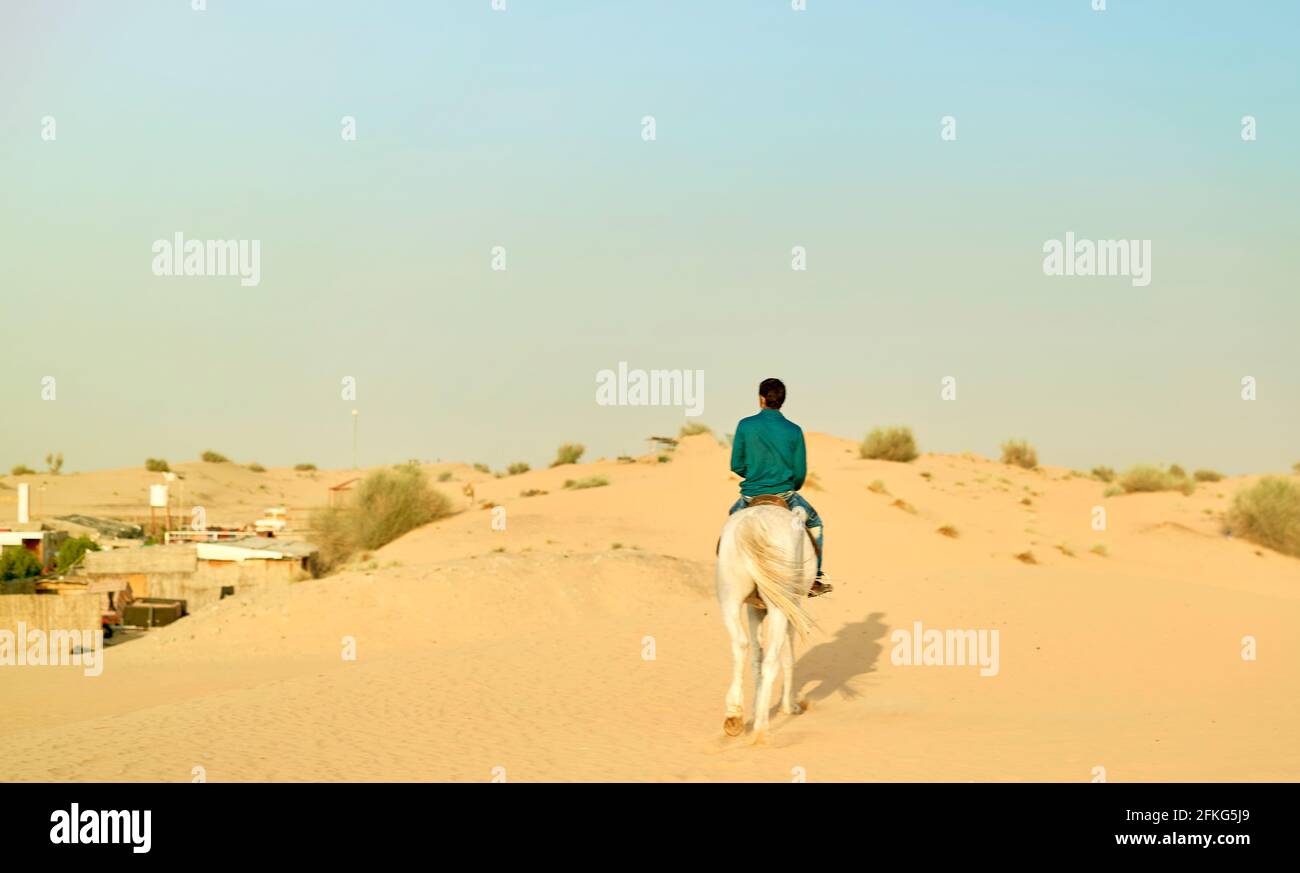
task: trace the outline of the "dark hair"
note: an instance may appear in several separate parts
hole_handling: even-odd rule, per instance
[[[786,387],[781,380],[774,378],[769,378],[761,381],[758,391],[760,396],[764,398],[766,407],[772,409],[780,409],[786,398]]]

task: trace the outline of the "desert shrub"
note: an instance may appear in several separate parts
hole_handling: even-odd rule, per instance
[[[372,472],[357,486],[349,503],[342,507],[320,510],[313,517],[314,540],[320,551],[317,560],[318,570],[328,571],[357,553],[376,549],[414,529],[451,513],[451,500],[430,486],[422,470],[415,465],[403,465],[396,468]]]
[[[576,464],[585,451],[584,445],[573,443],[564,443],[557,450],[556,459],[552,462],[551,467],[572,464]]]
[[[681,427],[679,431],[679,438],[704,434],[712,434],[711,428],[703,423],[695,422],[689,422]]]
[[[907,427],[891,427],[889,428],[876,428],[869,433],[860,445],[860,457],[867,459],[875,459],[899,462],[910,462],[919,456],[912,430]]]
[[[266,472],[266,468],[259,463],[255,462],[249,464],[247,468],[251,471],[258,473],[262,473]]]
[[[578,490],[590,488],[606,486],[610,484],[608,479],[603,476],[594,476],[578,480],[566,480],[563,487],[570,490]]]
[[[229,459],[222,454],[213,450],[205,450],[201,455],[201,460],[208,463],[228,463]]]
[[[490,474],[491,472],[489,465],[481,463],[475,463],[472,468],[481,473]]]
[[[524,462],[516,462],[510,464],[507,468],[507,474],[512,476],[530,472],[530,465]]]
[[[444,471],[439,474],[437,481],[442,482],[446,482],[452,480],[452,473],[449,471]]]
[[[13,546],[0,549],[0,580],[5,582],[35,577],[41,575],[42,569],[39,559],[32,553],[20,546]]]
[[[144,464],[145,469],[150,472],[170,472],[170,467],[168,463],[165,459],[155,458],[147,458]]]
[[[86,552],[100,550],[99,545],[87,535],[67,539],[61,544],[56,553],[55,564],[55,571],[60,574],[64,574],[68,572],[79,563]]]
[[[1096,466],[1091,471],[1091,475],[1096,479],[1105,483],[1111,483],[1115,478],[1116,474],[1114,469],[1107,466]]]
[[[533,488],[535,489],[528,489],[520,492],[520,497],[529,497],[545,495],[548,493],[547,491]]]
[[[52,475],[60,475],[64,462],[61,451],[57,453],[47,453],[45,460],[47,467],[48,473]]]
[[[1199,469],[1194,472],[1193,477],[1197,482],[1215,482],[1219,481],[1223,478],[1222,474],[1216,471],[1207,469]]]
[[[1187,478],[1187,473],[1179,464],[1171,464],[1168,469],[1169,474],[1177,478]]]
[[[1293,473],[1300,474],[1300,462],[1295,462],[1292,467]]]
[[[35,475],[37,472],[24,464],[18,464],[11,468],[11,475],[14,476]]]
[[[1001,444],[1001,463],[1015,465],[1027,469],[1034,469],[1039,465],[1035,449],[1025,440],[1009,440]]]
[[[657,463],[670,463],[672,460],[672,456],[668,454],[662,454],[657,457]]]
[[[1140,464],[1132,467],[1120,478],[1119,483],[1125,493],[1135,493],[1169,491],[1179,491],[1185,494],[1191,494],[1196,487],[1189,478],[1175,476],[1157,466],[1146,464]]]
[[[1237,492],[1226,519],[1229,533],[1291,556],[1300,557],[1300,487],[1288,479],[1270,476],[1260,480],[1250,487]]]
[[[299,463],[294,465],[294,470],[302,472],[316,471],[318,466],[313,463]]]

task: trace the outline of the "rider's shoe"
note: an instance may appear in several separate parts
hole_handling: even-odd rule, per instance
[[[817,597],[829,593],[833,590],[833,586],[830,582],[828,577],[823,573],[819,573],[808,593],[808,597]]]

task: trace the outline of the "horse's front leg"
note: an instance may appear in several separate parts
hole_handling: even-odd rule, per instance
[[[743,701],[743,669],[750,642],[741,623],[739,615],[740,604],[724,604],[722,606],[724,622],[730,635],[733,658],[733,670],[731,683],[726,696],[726,716],[724,722],[724,732],[730,736],[738,736],[743,732],[744,726]]]

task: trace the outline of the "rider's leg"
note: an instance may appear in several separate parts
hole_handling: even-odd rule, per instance
[[[742,496],[736,503],[732,505],[728,512],[729,515],[733,514],[739,510],[744,508],[748,505]]]
[[[787,499],[787,504],[792,510],[796,505],[803,507],[807,514],[806,526],[817,543],[817,573],[818,577],[822,576],[822,566],[824,554],[824,527],[822,521],[814,508],[803,496],[793,491]]]

